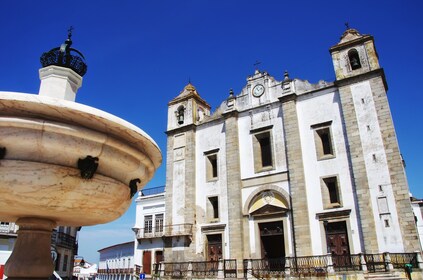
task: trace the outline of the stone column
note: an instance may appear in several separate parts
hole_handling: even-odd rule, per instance
[[[309,221],[309,213],[308,208],[306,187],[304,173],[302,150],[300,138],[299,126],[296,107],[296,94],[290,94],[279,98],[282,104],[283,120],[283,124],[286,142],[287,161],[289,176],[290,194],[292,198],[292,212],[293,234],[295,239],[294,250],[295,256],[307,256],[312,255],[311,236]]]
[[[229,250],[230,254],[229,258],[236,259],[238,263],[242,263],[244,249],[243,236],[244,234],[242,230],[243,226],[242,220],[243,218],[242,210],[241,191],[242,187],[241,184],[239,147],[238,130],[238,116],[236,111],[224,113],[225,120],[226,148],[226,166],[228,167],[227,174],[227,192],[228,214],[228,218],[229,242],[230,246]],[[242,273],[239,267],[238,269],[238,274]]]
[[[367,272],[367,266],[365,258],[363,254],[360,254],[360,263],[361,269],[363,272]]]
[[[47,279],[53,274],[54,266],[51,254],[51,239],[52,229],[56,227],[56,222],[47,219],[35,218],[19,218],[16,223],[19,225],[18,235],[12,254],[6,263],[4,273],[12,280],[22,280],[29,279],[33,280],[40,279]]]
[[[333,262],[332,255],[333,254],[329,253],[327,255],[327,271],[329,275],[333,275],[335,272]]]

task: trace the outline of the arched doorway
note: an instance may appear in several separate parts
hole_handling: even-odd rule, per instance
[[[255,250],[252,254],[256,257],[264,259],[277,259],[286,257],[287,240],[288,240],[286,235],[288,227],[287,214],[289,209],[289,205],[285,197],[275,190],[270,189],[266,189],[255,194],[255,196],[251,199],[248,210],[248,213],[253,220],[256,233],[254,237]]]

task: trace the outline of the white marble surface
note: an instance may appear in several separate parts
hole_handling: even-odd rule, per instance
[[[2,196],[0,203],[0,220],[15,221],[18,217],[29,216],[50,218],[59,224],[70,225],[85,225],[103,223],[116,219],[130,206],[129,187],[130,180],[137,178],[141,179],[137,189],[141,188],[151,179],[162,160],[161,153],[157,145],[147,134],[137,127],[117,117],[97,109],[76,103],[43,96],[8,92],[0,92],[0,147],[7,147],[6,157],[0,160],[0,192]],[[99,166],[93,178],[88,180],[81,178],[77,163],[79,158],[84,158],[88,155],[99,158]]]

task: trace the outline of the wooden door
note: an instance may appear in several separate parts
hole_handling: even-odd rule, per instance
[[[348,238],[346,223],[344,222],[336,222],[327,224],[327,239],[329,252],[332,254],[333,263],[335,267],[348,266],[351,264],[349,245]]]
[[[222,242],[222,238],[220,234],[216,234],[218,235],[208,235],[207,237],[208,241],[207,250],[207,261],[217,261],[221,259],[223,259]]]
[[[151,251],[144,251],[143,254],[143,273],[147,274],[151,274]]]

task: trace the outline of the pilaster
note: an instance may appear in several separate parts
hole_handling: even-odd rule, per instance
[[[238,262],[242,262],[243,257],[244,245],[243,222],[241,194],[241,190],[240,159],[239,155],[240,151],[239,147],[238,130],[238,125],[237,121],[238,119],[237,112],[231,112],[224,115],[225,120],[226,150],[226,165],[228,168],[227,173],[228,219],[230,222],[228,225],[230,249],[230,256],[226,256],[226,258],[237,259]]]
[[[309,213],[308,208],[306,187],[305,183],[303,159],[296,105],[296,94],[291,94],[280,98],[282,105],[284,131],[286,139],[286,145],[287,161],[289,176],[290,193],[292,200],[292,206],[291,204],[294,235],[294,250],[297,256],[307,256],[312,255],[311,236],[309,220]]]
[[[370,80],[370,86],[372,90],[375,106],[378,113],[378,120],[385,150],[389,172],[397,210],[399,223],[405,252],[412,252],[420,249],[418,235],[409,195],[409,190],[402,159],[399,148],[388,101],[385,89],[384,81],[381,77],[377,77]]]
[[[361,235],[364,248],[362,248],[365,253],[378,253],[378,247],[377,238],[375,230],[375,224],[367,173],[364,159],[359,130],[357,123],[355,110],[351,90],[349,86],[344,86],[339,88],[339,92],[344,123],[347,136],[346,142],[347,144],[347,152],[351,161],[351,171],[353,187],[356,193],[358,208],[358,220],[361,231]]]

